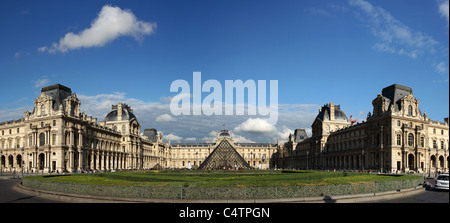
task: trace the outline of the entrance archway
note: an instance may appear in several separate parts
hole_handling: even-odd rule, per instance
[[[436,166],[436,158],[433,154],[430,159],[431,161],[431,167],[435,168]]]
[[[22,167],[22,156],[21,155],[17,155],[16,158],[16,166],[20,168]]]
[[[413,154],[409,154],[408,157],[408,166],[409,170],[413,170],[415,169],[414,164],[414,156]]]
[[[45,160],[45,156],[42,152],[41,154],[39,154],[38,158],[39,170],[43,170],[44,168]]]

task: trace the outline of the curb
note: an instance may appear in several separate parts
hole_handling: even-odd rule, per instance
[[[289,198],[279,199],[253,199],[231,200],[194,200],[172,199],[145,199],[133,198],[113,197],[95,196],[91,195],[73,194],[41,190],[25,187],[19,183],[12,188],[19,192],[48,199],[72,203],[357,203],[398,198],[408,196],[423,192],[427,189],[422,186],[418,186],[411,188],[393,191],[362,194],[315,197]]]

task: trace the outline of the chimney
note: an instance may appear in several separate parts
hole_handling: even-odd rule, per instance
[[[122,104],[123,103],[119,102],[117,108],[118,113],[116,114],[118,114],[117,119],[119,121],[123,120],[122,119]]]
[[[330,108],[330,115],[329,113],[330,117],[330,121],[336,120],[335,119],[335,107],[334,102],[331,102],[329,106]]]

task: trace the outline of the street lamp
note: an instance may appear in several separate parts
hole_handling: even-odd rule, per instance
[[[362,155],[361,159],[362,167],[362,172],[364,172],[364,150],[362,150]]]
[[[252,162],[253,156],[253,152],[251,152],[251,161],[250,165],[253,169],[252,165],[253,167],[253,160]]]
[[[431,155],[430,157],[431,151],[431,149],[430,146],[428,150],[429,154],[428,155],[430,156],[429,161],[429,173],[428,177],[432,176],[431,175],[431,171],[430,173],[431,169]]]
[[[24,166],[23,155],[24,149],[22,146],[21,150],[22,154],[21,161],[21,165],[22,179],[23,181],[23,164]]]
[[[436,146],[436,150],[435,163],[435,177],[437,177],[438,167],[438,150]]]
[[[309,170],[308,165],[308,159],[309,151],[306,151],[307,159],[307,170]]]

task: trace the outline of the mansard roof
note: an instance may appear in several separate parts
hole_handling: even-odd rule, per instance
[[[382,90],[382,96],[386,97],[387,98],[391,101],[389,106],[389,108],[391,104],[394,104],[395,106],[395,111],[399,111],[402,109],[401,106],[401,99],[410,94],[412,94],[412,88],[404,86],[398,84],[394,84],[392,85],[387,87]]]
[[[328,104],[324,106],[323,106],[320,111],[316,118],[322,121],[329,120],[331,120],[330,114],[331,112],[331,106],[334,106],[334,120],[337,121],[343,121],[347,122],[349,121],[345,113],[340,109],[340,105]]]

